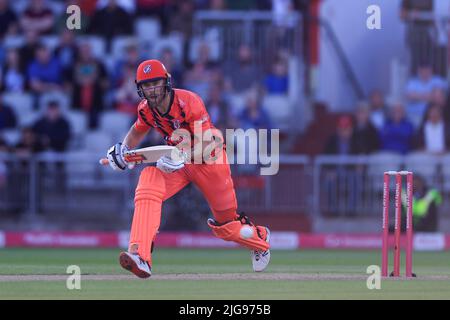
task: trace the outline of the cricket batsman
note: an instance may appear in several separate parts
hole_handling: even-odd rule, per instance
[[[251,250],[253,270],[257,272],[263,271],[268,265],[270,258],[269,244],[270,232],[267,227],[254,225],[246,215],[237,213],[237,202],[229,165],[226,159],[226,152],[221,152],[225,161],[221,163],[192,162],[183,158],[173,159],[168,156],[161,157],[155,166],[148,166],[141,172],[134,199],[135,205],[128,250],[120,254],[119,260],[122,267],[141,278],[151,277],[152,256],[153,246],[160,224],[162,203],[192,182],[196,185],[206,198],[214,217],[206,222],[215,236],[227,241],[233,241]],[[115,170],[132,169],[132,163],[127,163],[124,158],[124,152],[136,148],[151,128],[155,128],[164,138],[168,145],[179,146],[181,138],[173,133],[178,129],[185,129],[193,138],[195,125],[200,126],[202,130],[215,129],[200,97],[195,93],[185,90],[172,88],[170,75],[159,60],[145,60],[138,66],[136,76],[137,93],[142,99],[138,106],[137,119],[128,132],[123,141],[111,147],[107,153],[108,164]],[[247,237],[242,237],[240,231],[243,226],[249,226],[254,231]],[[194,139],[194,144],[199,141]]]

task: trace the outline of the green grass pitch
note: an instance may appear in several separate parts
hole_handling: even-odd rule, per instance
[[[380,251],[315,251],[311,250],[287,251],[273,250],[271,263],[266,272],[256,274],[252,272],[249,252],[244,250],[168,249],[157,248],[154,253],[153,278],[146,280],[137,279],[118,265],[118,249],[0,249],[0,299],[254,299],[258,300],[267,299],[450,299],[450,252],[419,252],[414,254],[414,272],[418,273],[418,278],[413,280],[382,280],[380,290],[369,290],[366,285],[366,269],[369,265],[380,264]],[[66,268],[70,265],[78,265],[81,269],[81,290],[67,290],[66,285]],[[50,275],[43,280],[36,275]],[[207,279],[208,275],[214,275],[214,279]]]

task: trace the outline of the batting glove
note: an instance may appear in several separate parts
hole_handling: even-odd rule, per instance
[[[184,167],[184,159],[179,159],[175,160],[171,158],[168,156],[162,156],[157,162],[156,167],[160,170],[166,173],[171,173]]]
[[[113,146],[109,149],[107,153],[107,157],[109,164],[113,170],[120,170],[131,169],[133,168],[135,164],[133,163],[128,163],[124,158],[124,153],[129,150],[128,146],[124,145],[121,143],[117,143],[117,144]]]

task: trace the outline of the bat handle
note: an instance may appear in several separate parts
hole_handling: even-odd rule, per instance
[[[99,162],[101,165],[105,165],[104,166],[109,164],[109,162],[107,158],[103,158],[99,160]]]

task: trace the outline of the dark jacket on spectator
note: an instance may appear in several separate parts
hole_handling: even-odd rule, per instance
[[[46,145],[45,140],[49,143],[47,145],[49,149],[60,152],[65,151],[68,143],[70,139],[70,126],[67,120],[61,118],[53,122],[52,122],[45,118],[42,118],[35,123],[32,130],[36,133],[39,138],[39,140],[44,142],[44,145]]]
[[[0,104],[0,130],[5,129],[11,128],[15,128],[17,124],[16,116],[15,115],[14,111],[10,108],[6,106],[1,104],[1,101]]]
[[[378,150],[380,146],[378,132],[374,126],[369,122],[366,126],[362,128],[357,128],[359,127],[355,125],[352,137],[352,141],[355,154],[369,154],[374,152]]]
[[[414,127],[408,120],[404,119],[399,123],[395,123],[388,119],[384,127],[380,132],[380,137],[382,148],[383,150],[396,152],[404,154],[410,151],[412,147],[413,138],[414,132]]]

